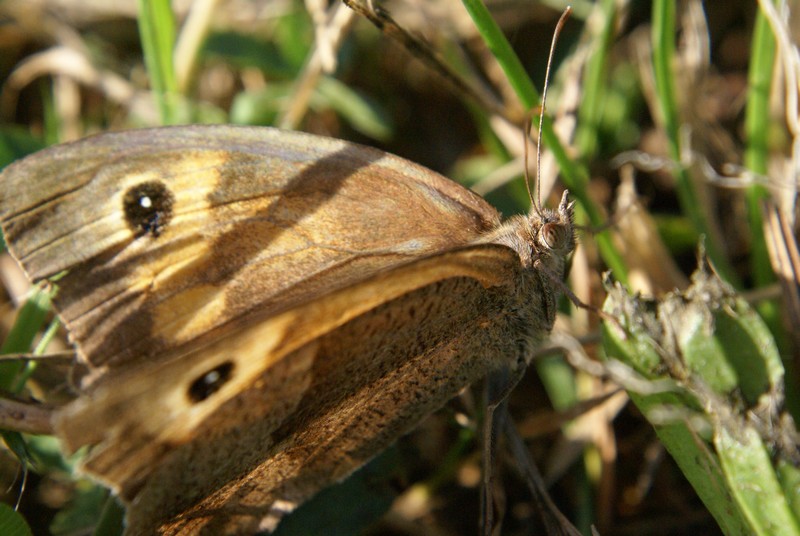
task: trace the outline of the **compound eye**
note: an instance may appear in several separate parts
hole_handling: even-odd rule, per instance
[[[541,237],[545,246],[552,250],[557,250],[563,248],[566,240],[566,228],[562,225],[553,222],[544,224],[541,230]]]

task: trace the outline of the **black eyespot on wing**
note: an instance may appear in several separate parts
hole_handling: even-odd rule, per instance
[[[209,397],[219,390],[231,377],[234,367],[233,362],[227,361],[210,370],[195,380],[190,386],[188,390],[188,395],[191,401],[195,403],[201,402]]]
[[[173,215],[174,195],[161,181],[150,181],[141,183],[129,189],[125,194],[123,201],[123,206],[127,223],[137,237],[149,234],[153,237],[158,237],[169,223]]]

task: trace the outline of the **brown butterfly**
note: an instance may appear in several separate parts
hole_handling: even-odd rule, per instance
[[[565,193],[556,212],[538,208],[504,222],[485,200],[440,175],[396,156],[347,142],[274,129],[225,126],[189,126],[111,133],[47,149],[9,166],[0,177],[0,221],[11,252],[34,282],[58,276],[55,304],[88,371],[77,399],[56,414],[56,430],[67,450],[92,446],[82,470],[113,489],[127,506],[127,531],[131,534],[245,533],[272,527],[282,514],[357,469],[468,385],[499,366],[523,367],[552,327],[567,255],[574,249],[573,208]]]

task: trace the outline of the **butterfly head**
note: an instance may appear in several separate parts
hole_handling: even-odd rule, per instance
[[[552,255],[563,257],[571,253],[575,246],[574,225],[574,210],[575,202],[568,199],[568,191],[564,190],[559,206],[556,211],[543,209],[537,216],[539,225],[532,225],[535,243],[535,247],[540,255]]]
[[[566,259],[575,248],[574,223],[574,202],[569,201],[567,192],[565,190],[558,208],[555,210],[543,208],[539,209],[534,208],[527,216],[516,216],[511,218],[492,233],[482,237],[481,242],[491,242],[507,246],[517,252],[523,267],[532,268],[536,265],[544,267],[556,273],[562,273]]]

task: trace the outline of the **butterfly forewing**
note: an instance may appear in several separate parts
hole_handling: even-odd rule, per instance
[[[115,366],[158,356],[256,310],[279,312],[398,264],[468,243],[499,222],[497,213],[480,198],[428,170],[383,152],[335,140],[262,128],[219,126],[194,126],[106,134],[51,149],[7,168],[0,182],[0,209],[3,230],[13,253],[34,280],[65,272],[56,304],[82,355],[94,366],[111,363]]]

